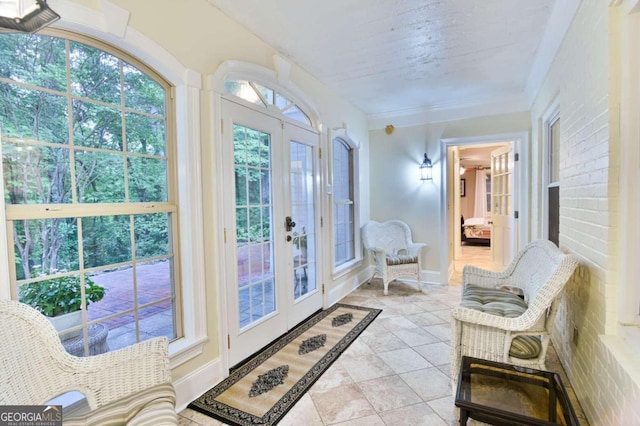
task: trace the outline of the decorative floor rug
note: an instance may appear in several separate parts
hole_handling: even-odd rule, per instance
[[[338,357],[377,316],[382,310],[343,304],[337,304],[326,310],[321,311],[279,339],[235,370],[223,381],[189,404],[190,408],[232,425],[275,425],[292,407]]]

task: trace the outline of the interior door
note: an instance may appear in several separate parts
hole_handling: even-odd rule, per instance
[[[494,264],[498,266],[505,266],[509,264],[515,254],[515,246],[514,242],[515,230],[514,201],[513,191],[514,185],[514,165],[512,144],[491,152],[491,221],[492,225],[491,236],[492,259]]]
[[[226,279],[229,365],[234,365],[274,340],[322,306],[322,296],[318,289],[316,253],[318,248],[316,206],[318,160],[316,155],[319,137],[315,132],[283,124],[282,120],[226,99],[222,99],[223,129],[222,137],[224,162],[225,237]]]

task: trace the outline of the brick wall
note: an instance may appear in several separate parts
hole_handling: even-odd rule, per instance
[[[580,261],[580,267],[567,287],[559,309],[554,337],[554,345],[591,425],[623,425],[640,424],[635,403],[640,402],[638,386],[620,366],[601,338],[607,331],[606,319],[609,313],[609,332],[616,313],[606,299],[617,297],[616,269],[617,259],[617,216],[619,125],[617,110],[619,95],[615,82],[619,66],[615,49],[618,37],[616,31],[619,20],[614,9],[610,10],[606,1],[587,0],[582,3],[532,108],[532,140],[533,170],[532,174],[533,208],[537,221],[532,228],[534,236],[541,234],[541,212],[535,213],[542,197],[541,160],[542,131],[541,118],[553,100],[559,97],[561,122],[560,181],[560,248],[576,255]]]

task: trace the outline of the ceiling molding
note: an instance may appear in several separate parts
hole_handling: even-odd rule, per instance
[[[518,94],[514,95],[509,95],[498,99],[494,98],[490,101],[469,102],[465,104],[426,107],[409,109],[386,113],[374,114],[367,115],[369,130],[383,129],[386,125],[391,123],[396,127],[404,127],[472,118],[482,116],[513,113],[527,111],[529,110],[527,99],[523,94]]]
[[[528,102],[528,108],[531,107],[561,45],[580,4],[582,0],[561,0],[556,1],[547,24],[533,63],[525,89]]]

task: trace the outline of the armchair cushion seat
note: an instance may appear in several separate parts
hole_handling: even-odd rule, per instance
[[[411,263],[417,264],[418,260],[418,256],[402,255],[387,255],[386,258],[386,265],[390,265],[413,264]]]
[[[491,288],[486,288],[473,285],[468,285],[463,292],[460,306],[470,309],[476,310],[498,316],[508,318],[515,318],[521,316],[527,309],[527,305],[524,300],[513,293],[504,290]],[[537,357],[542,350],[542,344],[539,336],[518,336],[513,339],[509,351],[509,355],[516,358],[525,359],[532,359]]]

